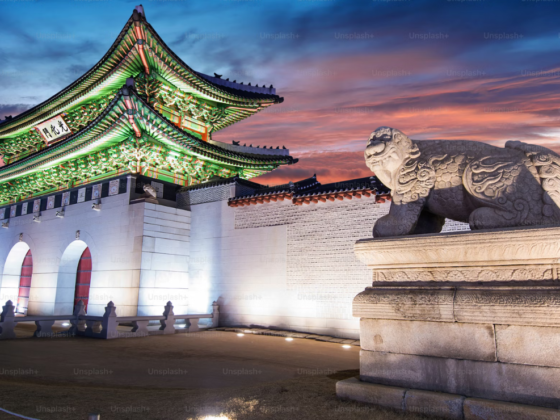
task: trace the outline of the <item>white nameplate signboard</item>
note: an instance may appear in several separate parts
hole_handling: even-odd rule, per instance
[[[109,194],[110,196],[115,195],[117,195],[119,191],[119,182],[121,182],[118,179],[110,181],[109,186]]]
[[[73,133],[67,125],[63,118],[60,115],[43,122],[35,127],[45,140],[47,144]]]
[[[86,189],[87,188],[82,188],[78,190],[78,197],[77,202],[83,202],[85,201]]]
[[[62,195],[62,206],[68,206],[70,203],[70,192],[64,192]]]

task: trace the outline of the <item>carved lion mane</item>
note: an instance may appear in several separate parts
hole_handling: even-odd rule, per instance
[[[434,233],[440,231],[446,218],[470,223],[471,229],[484,229],[555,224],[560,223],[560,156],[547,148],[509,141],[503,149],[475,141],[412,140],[399,130],[387,127],[380,127],[370,135],[365,152],[366,164],[384,185],[391,189],[392,202],[389,214],[379,219],[374,227],[374,236],[390,236],[417,233]]]

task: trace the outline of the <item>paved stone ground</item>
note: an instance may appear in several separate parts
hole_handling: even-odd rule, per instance
[[[341,401],[335,395],[335,381],[358,374],[359,347],[342,348],[342,343],[327,342],[298,338],[288,341],[283,337],[245,333],[240,337],[235,332],[215,331],[129,339],[103,340],[83,338],[19,339],[0,342],[0,407],[33,418],[44,420],[86,419],[89,412],[100,412],[102,420],[115,419],[203,419],[208,415],[223,415],[232,420],[255,419],[417,419],[421,418],[353,402]],[[0,420],[17,418],[0,412]]]

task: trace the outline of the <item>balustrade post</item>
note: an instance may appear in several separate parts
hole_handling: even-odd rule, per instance
[[[175,322],[175,315],[174,315],[172,303],[169,301],[165,307],[163,314],[166,318],[164,320],[160,320],[161,326],[158,330],[163,331],[163,334],[175,334],[175,328],[174,326]]]
[[[68,333],[73,335],[77,335],[86,331],[86,321],[80,320],[80,316],[85,316],[86,314],[85,309],[85,305],[83,300],[79,300],[74,309],[73,317],[70,321],[71,326],[68,331]]]
[[[212,305],[213,309],[213,313],[211,327],[214,328],[219,327],[219,314],[220,316],[219,310],[219,306],[217,302],[218,301],[214,301]]]
[[[187,319],[188,327],[188,332],[199,332],[200,330],[199,325],[198,327],[199,319],[200,318],[194,318],[190,319]]]
[[[15,308],[12,301],[8,300],[5,306],[2,307],[2,312],[0,315],[0,339],[8,339],[17,338],[14,330],[17,323],[15,320]]]
[[[102,328],[101,335],[103,338],[110,339],[118,338],[118,331],[117,329],[118,325],[117,321],[116,308],[113,302],[111,300],[105,309],[105,312],[101,324]]]
[[[52,327],[55,321],[53,320],[37,320],[39,321],[35,321],[36,329],[34,333],[34,337],[52,337],[53,335]]]
[[[132,321],[133,328],[131,331],[133,334],[134,332],[136,336],[148,336],[149,334],[148,326],[149,322],[148,320],[134,320],[136,321]]]

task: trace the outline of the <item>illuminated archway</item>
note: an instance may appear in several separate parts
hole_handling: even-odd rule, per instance
[[[22,267],[28,253],[30,253],[30,248],[28,244],[22,241],[20,241],[13,246],[9,253],[5,263],[0,290],[0,298],[3,305],[7,300],[11,300],[17,306],[22,272]],[[31,282],[30,278],[25,280],[25,283],[29,282],[29,286]],[[27,306],[27,300],[25,303],[25,311]],[[28,297],[29,288],[26,292]]]
[[[86,311],[87,310],[91,280],[92,264],[91,253],[88,247],[83,252],[78,263],[75,286],[74,307],[81,299],[84,303]]]
[[[59,268],[55,300],[54,313],[56,315],[72,313],[74,308],[74,300],[76,296],[76,282],[78,274],[78,268],[82,256],[88,247],[85,242],[77,239],[71,242],[65,250],[62,256]]]
[[[33,271],[33,258],[30,248],[24,258],[21,269],[20,281],[19,282],[18,297],[16,307],[16,313],[27,314],[28,304],[30,293],[31,284]]]

